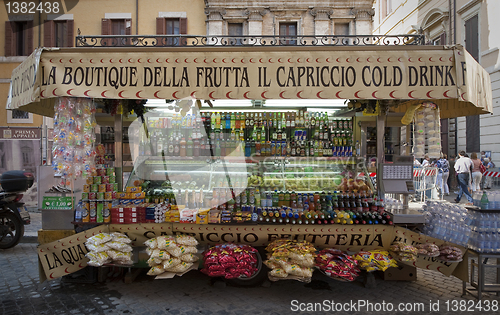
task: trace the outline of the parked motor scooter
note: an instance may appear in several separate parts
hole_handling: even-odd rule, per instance
[[[32,173],[21,171],[9,171],[3,173],[0,178],[0,184],[2,188],[0,192],[0,249],[6,249],[11,248],[19,243],[24,233],[24,225],[30,224],[30,216],[21,200],[23,196],[23,192],[27,191],[34,184],[34,177]]]

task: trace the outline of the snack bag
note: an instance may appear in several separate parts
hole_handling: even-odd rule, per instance
[[[132,252],[133,250],[131,246],[127,244],[121,242],[115,241],[111,241],[106,243],[110,248],[123,252]]]
[[[189,246],[197,246],[198,244],[198,242],[193,236],[181,234],[179,234],[175,236],[175,240],[177,244]]]
[[[148,239],[148,240],[144,242],[144,246],[145,244],[148,248],[152,249],[156,249],[157,247],[157,242],[156,238],[151,238],[153,239]]]
[[[150,269],[147,273],[147,275],[154,276],[160,275],[161,274],[165,272],[163,266],[159,265],[158,266],[154,266],[150,268]]]
[[[170,268],[165,268],[165,271],[180,273],[184,272],[190,268],[193,264],[192,262],[184,262],[184,261],[174,266],[168,267]]]
[[[110,234],[106,233],[100,233],[96,235],[89,238],[86,243],[89,244],[99,245],[107,242],[111,240],[112,240],[112,238]]]

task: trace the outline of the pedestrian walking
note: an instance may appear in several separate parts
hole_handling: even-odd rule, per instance
[[[472,164],[472,160],[465,156],[465,151],[459,151],[459,158],[456,162],[454,167],[457,174],[457,178],[459,187],[459,191],[458,195],[455,200],[456,203],[459,203],[462,196],[464,193],[469,203],[468,205],[472,205],[473,199],[468,189],[469,182],[470,178],[470,173]]]
[[[442,195],[449,195],[449,189],[447,181],[448,181],[450,165],[446,154],[442,154],[440,159],[436,162],[436,166],[438,167],[437,184],[440,189]]]
[[[476,153],[475,152],[471,154],[472,166],[472,183],[471,188],[473,193],[474,192],[481,190],[480,185],[482,177],[482,174],[480,170],[481,161],[478,157]]]
[[[491,158],[484,158],[484,162],[487,164],[485,166],[487,171],[489,171],[496,166],[494,164],[490,159]],[[485,178],[484,185],[485,189],[491,189],[492,183],[492,177],[490,176],[485,176]]]

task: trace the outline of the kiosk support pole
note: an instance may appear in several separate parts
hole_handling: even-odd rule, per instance
[[[116,180],[118,184],[119,191],[122,191],[123,187],[123,125],[122,114],[116,114],[114,121],[115,143],[115,170]]]
[[[381,109],[381,113],[377,117],[377,125],[376,123],[377,131],[377,140],[376,138],[377,146],[377,164],[384,163],[384,149],[385,145],[384,141],[385,127],[385,110]],[[383,197],[382,186],[381,181],[382,177],[380,173],[377,177],[377,194],[379,197]],[[377,166],[377,172],[379,169]]]

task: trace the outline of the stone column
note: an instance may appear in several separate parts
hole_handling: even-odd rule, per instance
[[[245,13],[248,17],[248,35],[253,36],[258,36],[263,35],[263,16],[268,12],[264,9],[252,9],[250,10],[246,10]]]
[[[214,8],[207,9],[209,8],[205,9],[205,13],[207,16],[207,35],[215,36],[220,35],[224,35],[223,32],[223,20],[222,16],[226,14],[226,12],[224,9]]]
[[[315,8],[310,11],[310,15],[314,16],[314,28],[315,26],[314,35],[316,36],[331,35],[332,33],[331,26],[331,22],[330,15],[333,14],[333,10],[329,9],[317,9]]]
[[[375,13],[374,9],[369,8],[371,9],[353,9],[351,14],[355,15],[355,34],[358,35],[369,35],[371,34],[372,26],[372,17],[373,17]]]

